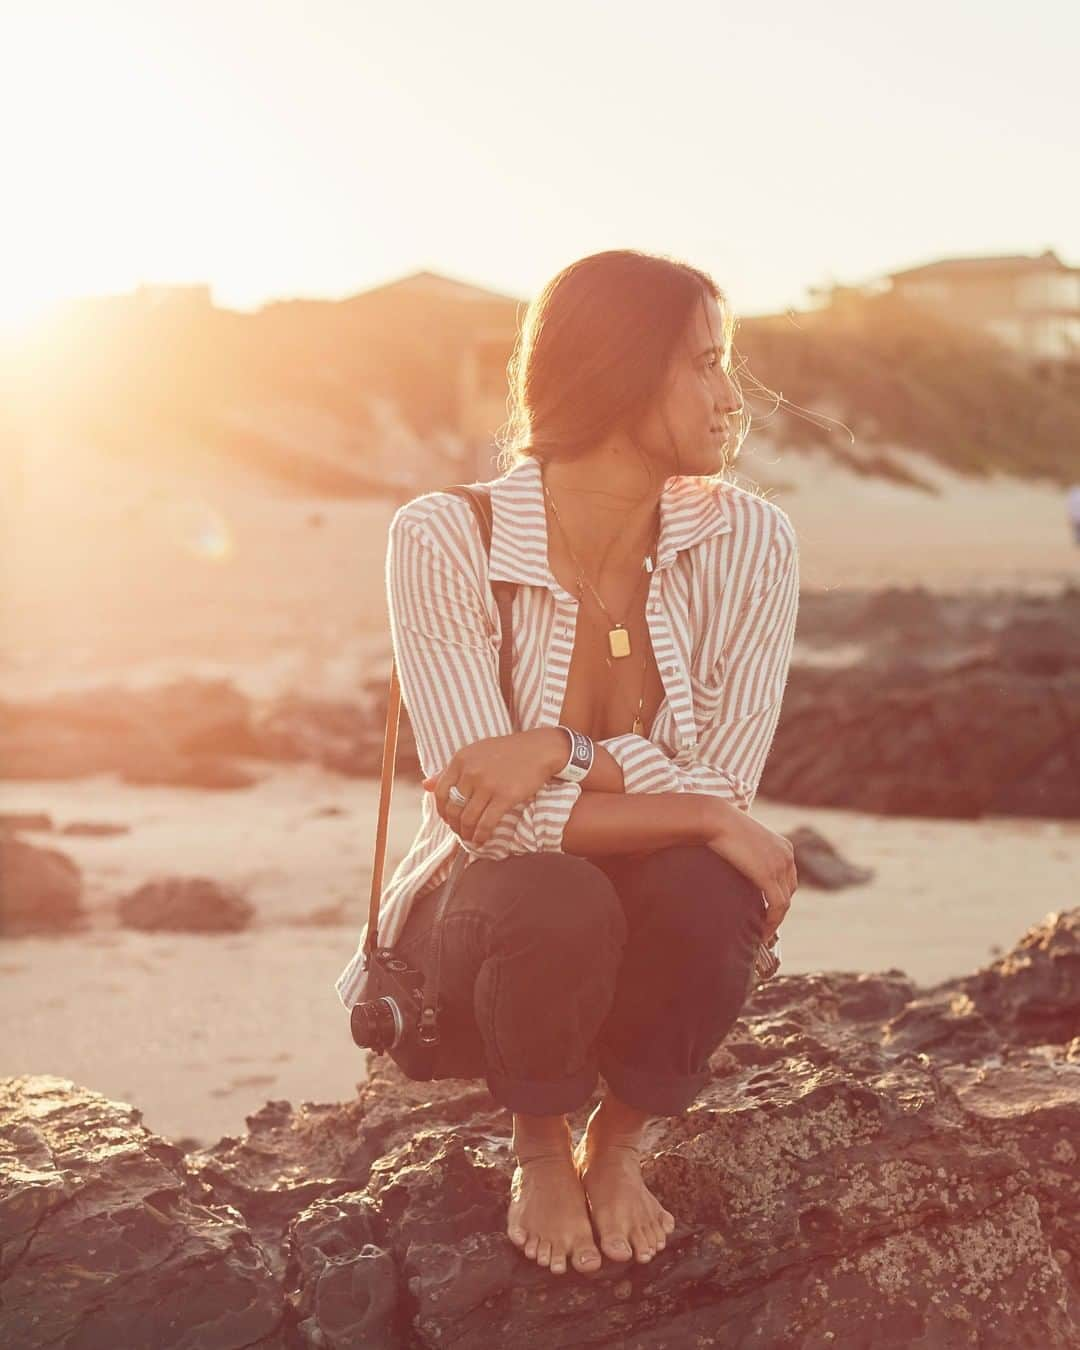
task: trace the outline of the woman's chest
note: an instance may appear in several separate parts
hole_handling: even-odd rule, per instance
[[[579,607],[559,720],[599,740],[630,732],[647,737],[665,694],[644,611],[623,617],[615,649],[630,648],[625,656],[613,656],[608,635],[611,625],[602,611],[596,615],[585,600]]]
[[[569,623],[562,630],[572,637],[561,668],[555,662],[551,674],[557,679],[562,675],[564,683],[558,720],[599,740],[630,732],[647,736],[666,693],[658,665],[648,621],[650,593],[659,580],[643,567],[606,580],[594,591],[565,560],[552,558],[552,572],[566,592],[577,597],[577,605],[564,598],[561,602],[568,612]]]

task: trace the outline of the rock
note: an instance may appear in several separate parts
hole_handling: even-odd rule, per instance
[[[162,756],[151,762],[125,768],[118,772],[122,780],[138,786],[161,785],[181,786],[206,789],[241,789],[253,786],[259,781],[257,776],[229,762],[210,755],[179,755],[170,757]]]
[[[872,879],[874,869],[855,866],[841,858],[835,848],[818,831],[808,826],[801,826],[786,834],[795,851],[795,861],[800,883],[831,889],[837,889],[850,885],[862,884]]]
[[[156,689],[132,690],[119,685],[62,694],[35,704],[0,704],[0,761],[4,778],[63,779],[113,772],[132,783],[165,783],[209,787],[246,787],[256,780],[227,763],[227,757],[254,753],[255,747],[249,726],[249,701],[226,681],[179,680]]]
[[[11,813],[0,813],[0,833],[5,831],[13,833],[21,831],[41,831],[45,832],[52,831],[54,827],[52,819],[48,813],[40,812],[13,812]]]
[[[125,926],[146,931],[175,931],[207,933],[240,931],[247,926],[254,914],[254,906],[235,889],[201,877],[169,877],[150,880],[118,902],[118,915]]]
[[[642,1175],[678,1223],[664,1250],[650,1264],[606,1262],[595,1275],[553,1274],[525,1258],[504,1233],[513,1158],[508,1117],[479,1080],[408,1081],[387,1056],[372,1057],[370,1076],[344,1104],[271,1102],[247,1118],[247,1134],[185,1153],[141,1128],[137,1112],[54,1078],[0,1082],[0,1342],[30,1349],[55,1343],[110,1346],[457,1347],[584,1345],[652,1348],[706,1345],[904,1350],[912,1346],[1063,1349],[1080,1344],[1080,1036],[1076,1035],[1078,909],[1033,926],[1012,952],[981,972],[922,990],[899,971],[779,976],[759,987],[710,1063],[710,1079],[689,1112],[649,1122]],[[579,1132],[600,1094],[569,1116]]]
[[[1013,618],[999,633],[995,642],[998,665],[1002,668],[1036,676],[1053,677],[1080,666],[1080,622],[1066,622],[1065,617],[1049,614],[1034,614]]]
[[[260,753],[274,760],[312,760],[346,776],[380,777],[385,733],[386,695],[380,680],[369,682],[357,703],[336,702],[291,695],[273,701],[256,711],[253,726]],[[418,756],[406,713],[402,707],[395,764],[395,772],[415,775],[419,769]]]
[[[931,671],[910,665],[896,673],[864,666],[835,669],[792,667],[776,734],[760,785],[762,796],[797,804],[837,806],[882,813],[973,819],[987,813],[1080,818],[1080,666],[1055,677],[1017,673],[981,665]]]
[[[147,1350],[234,1350],[244,1346],[285,1345],[273,1339],[286,1314],[282,1290],[240,1216],[198,1184],[178,1149],[141,1126],[141,1113],[54,1076],[0,1078],[0,1344],[15,1350],[56,1345]]]
[[[131,833],[131,826],[123,824],[113,824],[105,822],[73,822],[63,826],[59,832],[64,835],[83,837],[109,837]]]
[[[85,925],[86,919],[81,907],[82,877],[79,867],[59,850],[31,845],[8,833],[0,833],[0,933],[6,936],[34,932],[53,932]]]

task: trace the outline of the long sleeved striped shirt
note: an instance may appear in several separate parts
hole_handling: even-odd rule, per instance
[[[798,547],[791,521],[777,504],[731,484],[678,476],[667,479],[661,494],[657,565],[650,577],[645,613],[665,695],[646,738],[629,732],[599,741],[621,765],[626,793],[681,792],[715,795],[750,810],[778,720],[793,644],[799,596]],[[490,484],[493,517],[490,565],[471,505],[454,494],[430,492],[400,506],[390,525],[385,567],[391,632],[401,691],[425,776],[439,773],[457,750],[483,738],[559,724],[574,644],[578,601],[559,584],[548,566],[546,517],[540,466],[530,457]],[[425,792],[418,834],[381,893],[379,945],[392,946],[403,930],[412,900],[443,882],[459,841],[473,857],[500,858],[524,852],[561,851],[565,826],[583,785],[551,778],[532,798],[507,812],[482,847],[460,839],[436,811],[433,794]],[[500,618],[488,579],[513,581],[513,726],[498,684]],[[354,954],[334,985],[346,1008],[366,998],[368,975],[362,968],[366,923]]]

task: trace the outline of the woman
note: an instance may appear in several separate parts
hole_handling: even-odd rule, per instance
[[[514,1171],[506,1234],[526,1255],[554,1273],[596,1271],[603,1259],[649,1261],[676,1222],[645,1186],[639,1167],[642,1131],[650,1116],[683,1113],[708,1079],[707,1062],[743,1007],[756,943],[773,938],[798,884],[791,845],[748,814],[780,712],[798,606],[798,546],[788,517],[774,504],[723,479],[749,427],[730,362],[733,320],[711,277],[687,264],[619,249],[582,258],[556,275],[529,308],[511,367],[514,407],[505,473],[491,484],[493,519],[490,565],[469,503],[452,494],[430,492],[400,507],[390,527],[387,569],[392,635],[403,696],[427,778],[421,829],[384,893],[379,939],[422,970],[434,909],[459,840],[472,856],[443,919],[440,1025],[474,1049],[477,1074],[513,1116]],[[498,688],[499,617],[488,578],[513,581],[513,721]],[[601,1072],[608,1088],[575,1150],[566,1115],[590,1100]],[[365,996],[359,950],[336,984],[347,1008]]]

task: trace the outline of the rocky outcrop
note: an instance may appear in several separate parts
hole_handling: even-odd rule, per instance
[[[0,831],[0,935],[9,936],[34,932],[68,931],[86,922],[82,906],[82,875],[76,863],[58,850],[32,845],[16,837],[13,830]]]
[[[780,976],[758,987],[711,1064],[711,1079],[688,1113],[651,1122],[643,1163],[645,1180],[678,1221],[665,1249],[648,1265],[608,1262],[594,1275],[554,1275],[528,1260],[504,1234],[512,1155],[508,1116],[479,1081],[409,1082],[386,1057],[376,1058],[355,1099],[342,1105],[272,1102],[248,1119],[248,1134],[188,1154],[142,1128],[138,1112],[57,1078],[0,1081],[0,1343],[28,1349],[54,1344],[151,1348],[356,1347],[618,1346],[624,1350],[701,1345],[790,1348],[1028,1347],[1051,1350],[1080,1344],[1080,910],[1050,915],[1005,956],[972,976],[920,990],[900,971]],[[599,1094],[570,1120],[579,1132]]]
[[[830,643],[860,641],[864,653],[856,663],[830,668],[793,664],[778,726],[760,786],[762,795],[794,804],[838,806],[881,813],[970,819],[989,814],[1080,819],[1080,589],[1071,589],[1054,599],[935,597],[925,592],[886,591],[862,597],[802,598],[799,636],[827,650]]]
[[[254,906],[235,888],[201,877],[164,877],[150,880],[118,901],[118,915],[123,926],[148,931],[178,931],[196,933],[234,932],[245,928],[255,914]]]

